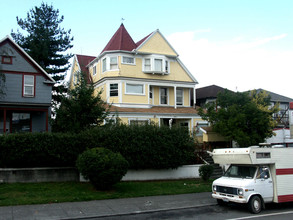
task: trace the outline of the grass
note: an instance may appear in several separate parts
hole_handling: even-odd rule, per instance
[[[107,199],[123,198],[147,196],[162,195],[169,195],[204,192],[210,192],[212,181],[204,182],[199,179],[189,180],[159,181],[137,182],[121,182],[113,186],[112,190],[102,191],[95,190],[90,183],[69,182],[55,183],[13,183],[9,184],[5,183],[0,184],[0,206],[36,204],[83,201]]]

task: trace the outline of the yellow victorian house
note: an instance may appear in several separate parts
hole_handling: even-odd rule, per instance
[[[125,28],[123,24],[121,25],[100,54],[96,57],[80,55],[75,55],[71,75],[70,86],[73,87],[76,80],[76,76],[79,71],[87,72],[88,76],[88,82],[92,82],[97,92],[102,91],[102,99],[112,105],[111,110],[111,115],[118,115],[122,122],[129,124],[137,124],[154,122],[160,125],[166,125],[170,126],[176,124],[187,127],[193,132],[199,121],[202,121],[195,108],[195,89],[197,81],[180,60],[176,51],[169,43],[159,30],[154,31],[141,40],[135,43]]]

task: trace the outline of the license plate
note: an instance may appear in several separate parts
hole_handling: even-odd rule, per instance
[[[229,202],[230,201],[226,198],[221,199],[225,202]]]

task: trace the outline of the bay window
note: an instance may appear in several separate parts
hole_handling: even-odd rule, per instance
[[[147,73],[160,74],[164,75],[165,74],[169,74],[170,71],[170,67],[169,62],[166,58],[159,56],[161,57],[154,57],[144,58],[143,61],[144,62],[143,67],[143,72]]]

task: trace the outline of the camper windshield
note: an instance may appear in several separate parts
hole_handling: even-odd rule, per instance
[[[231,165],[226,172],[224,176],[229,177],[241,178],[245,178],[252,179],[254,176],[256,171],[256,167],[251,166],[235,165]]]

